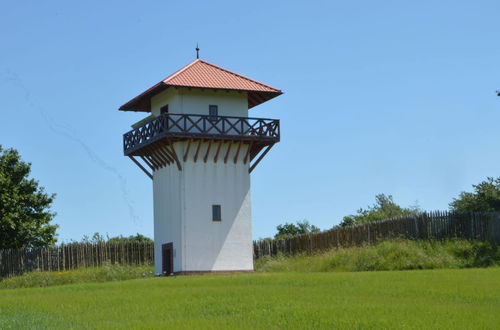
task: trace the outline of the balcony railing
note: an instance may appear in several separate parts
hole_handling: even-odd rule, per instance
[[[182,114],[163,114],[145,123],[141,126],[124,134],[123,138],[124,146],[124,154],[129,155],[135,151],[145,146],[164,138],[178,138],[182,139],[191,138],[200,138],[226,140],[242,140],[247,141],[278,142],[280,138],[279,127],[279,120],[273,119],[200,115]]]

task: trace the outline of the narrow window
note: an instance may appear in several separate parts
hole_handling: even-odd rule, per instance
[[[209,105],[209,119],[212,120],[217,120],[218,114],[218,106],[216,105]]]
[[[160,108],[160,114],[165,114],[169,112],[169,105],[167,104],[165,105]]]
[[[221,221],[221,205],[212,205],[212,220],[215,221]]]

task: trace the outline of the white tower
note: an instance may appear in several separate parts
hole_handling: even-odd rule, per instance
[[[192,62],[123,105],[119,110],[150,112],[150,116],[133,125],[133,129],[124,135],[124,154],[129,157],[153,180],[154,214],[155,273],[164,275],[208,272],[253,271],[250,183],[250,173],[279,139],[279,119],[249,118],[248,113],[249,109],[281,94],[279,90],[198,59]]]

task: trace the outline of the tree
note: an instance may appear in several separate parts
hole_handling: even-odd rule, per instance
[[[56,230],[59,226],[49,224],[55,215],[49,210],[55,197],[54,193],[50,195],[44,192],[44,188],[39,186],[38,181],[28,178],[31,170],[31,164],[23,162],[18,152],[13,149],[3,149],[0,144],[0,249],[8,248],[38,247],[51,245],[56,242]]]
[[[461,192],[458,198],[454,198],[453,200],[449,205],[451,210],[457,212],[499,211],[500,211],[500,178],[496,178],[488,177],[485,181],[473,186],[474,192]]]
[[[76,243],[76,244],[80,243],[89,244],[96,244],[105,243],[106,241],[106,237],[97,232],[95,232],[92,236],[92,237],[87,236],[89,235],[84,235],[80,241],[73,241],[72,239],[71,243]]]
[[[154,241],[150,238],[141,234],[137,233],[136,235],[131,235],[127,237],[119,236],[113,237],[108,239],[108,242],[111,243],[132,242],[152,242]]]
[[[393,197],[391,195],[379,194],[375,197],[376,201],[375,204],[366,209],[360,208],[355,215],[349,215],[344,217],[340,224],[342,227],[364,223],[369,222],[378,221],[390,218],[401,216],[415,215],[421,212],[417,205],[408,208],[404,208],[398,205],[393,201]]]
[[[136,235],[132,235],[125,237],[121,235],[113,237],[106,236],[106,237],[97,232],[95,232],[91,237],[84,235],[80,242],[73,242],[76,243],[88,243],[92,244],[109,243],[117,243],[148,242],[153,242],[153,240],[148,237],[138,233]]]
[[[297,221],[296,224],[290,223],[286,223],[283,225],[278,225],[276,228],[278,232],[277,233],[274,238],[277,239],[281,239],[291,237],[302,234],[314,232],[319,232],[320,230],[319,228],[311,224],[306,220],[301,221]]]

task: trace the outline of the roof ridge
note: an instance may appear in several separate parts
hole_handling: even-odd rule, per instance
[[[196,63],[201,61],[202,63],[203,61],[199,59],[196,59],[192,61],[185,66],[183,67],[171,74],[161,81],[161,82],[166,83],[166,81],[175,77],[186,70],[192,66]]]
[[[236,73],[218,66],[209,62],[205,61],[206,60],[197,59],[197,61],[204,63],[222,71],[226,72],[233,75],[247,80],[267,88],[274,90],[274,91],[281,92],[281,90],[275,88],[257,81],[245,76]],[[187,66],[190,66],[196,61],[194,61]]]

